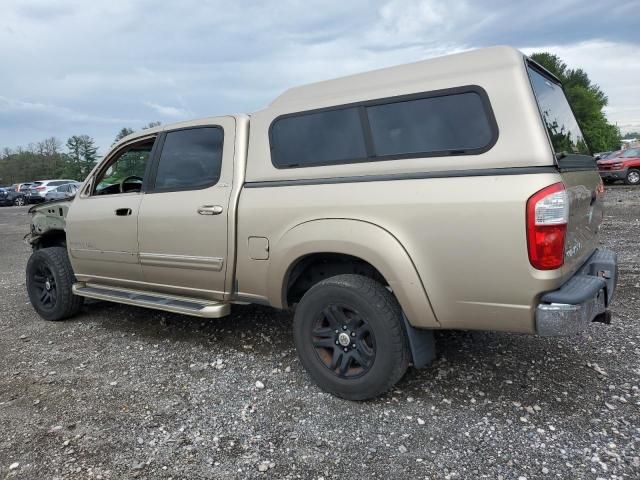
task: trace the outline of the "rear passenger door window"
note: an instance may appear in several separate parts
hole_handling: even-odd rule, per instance
[[[218,127],[202,127],[174,131],[166,133],[160,157],[158,163],[153,190],[162,191],[200,189],[209,187],[217,183],[220,177],[223,147],[223,129]]]

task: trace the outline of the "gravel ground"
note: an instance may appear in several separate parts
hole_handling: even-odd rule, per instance
[[[621,276],[611,326],[594,324],[579,337],[549,339],[498,333],[442,332],[436,337],[440,356],[430,369],[411,370],[392,393],[367,403],[346,402],[319,391],[302,370],[292,345],[291,314],[254,306],[235,307],[230,317],[209,321],[101,302],[88,303],[78,317],[58,324],[41,321],[28,304],[23,275],[30,249],[21,242],[30,221],[25,207],[0,208],[0,402],[0,478],[61,479],[171,478],[176,479],[223,478],[457,478],[526,479],[543,478],[640,478],[640,328],[638,308],[640,293],[640,188],[612,187],[607,191],[607,213],[602,242],[619,253]]]

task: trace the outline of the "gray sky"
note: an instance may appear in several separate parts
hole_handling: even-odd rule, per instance
[[[150,121],[170,122],[213,115],[258,110],[290,86],[432,57],[460,50],[499,44],[510,44],[528,53],[544,50],[559,54],[570,67],[582,67],[609,97],[607,116],[624,131],[640,129],[640,0],[539,0],[535,1],[499,0],[319,0],[238,1],[186,0],[171,2],[123,0],[89,2],[82,0],[0,0],[0,148],[24,145],[54,135],[65,141],[70,135],[87,133],[95,138],[103,155],[121,126],[137,129]]]

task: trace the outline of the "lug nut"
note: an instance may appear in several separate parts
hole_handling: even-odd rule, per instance
[[[338,345],[339,343],[338,339],[337,341],[336,339],[335,344]]]
[[[337,335],[339,332],[339,330],[336,329],[335,332]]]
[[[344,351],[345,352],[349,351],[348,350],[345,346]]]
[[[356,333],[355,332],[351,332],[351,336],[354,337],[356,336]]]
[[[356,344],[354,344],[356,343],[352,344],[352,348],[356,348]]]
[[[343,330],[347,330],[347,326],[345,325],[343,325],[342,328]]]

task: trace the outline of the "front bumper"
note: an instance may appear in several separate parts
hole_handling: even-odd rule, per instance
[[[604,317],[612,300],[617,283],[618,275],[617,257],[615,253],[606,249],[598,249],[587,261],[560,289],[543,294],[535,312],[536,330],[538,335],[545,336],[575,335],[583,330],[595,319]]]
[[[620,180],[626,180],[627,170],[599,170],[600,177],[604,180],[613,180],[611,181]]]

